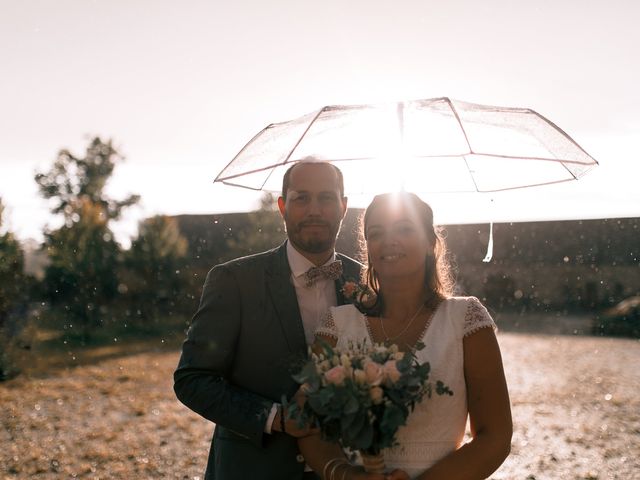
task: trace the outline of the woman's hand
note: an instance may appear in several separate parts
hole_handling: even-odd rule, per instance
[[[408,473],[403,470],[399,469],[395,469],[390,473],[385,476],[385,480],[410,480],[410,475],[409,477]]]
[[[368,473],[364,471],[364,468],[360,466],[351,466],[346,478],[350,480],[411,480],[409,475],[404,470],[398,469],[393,470],[391,473],[381,474]]]

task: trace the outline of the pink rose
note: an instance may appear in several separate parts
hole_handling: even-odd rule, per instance
[[[383,368],[385,376],[391,383],[395,383],[399,380],[401,376],[401,372],[398,370],[396,360],[390,360],[385,363]]]
[[[382,388],[378,386],[375,386],[370,389],[370,396],[374,404],[378,404],[382,403],[384,394],[384,392]]]
[[[345,297],[349,298],[353,297],[356,291],[357,287],[355,283],[353,282],[345,282],[343,286],[343,293]]]
[[[340,385],[343,383],[346,377],[346,371],[344,367],[340,365],[338,365],[325,372],[324,376],[326,380],[329,384]]]
[[[380,384],[384,379],[384,373],[383,369],[381,365],[373,361],[369,361],[364,364],[364,370],[366,377],[367,382],[371,385],[376,386]]]

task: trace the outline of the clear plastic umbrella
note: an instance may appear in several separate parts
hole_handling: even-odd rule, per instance
[[[387,104],[328,106],[293,120],[269,125],[255,136],[216,177],[215,181],[256,190],[280,191],[283,172],[294,162],[310,157],[326,160],[336,164],[344,173],[347,194],[369,194],[401,188],[418,193],[493,192],[576,180],[597,165],[596,161],[562,130],[543,116],[531,109],[489,106],[457,101],[444,97]]]

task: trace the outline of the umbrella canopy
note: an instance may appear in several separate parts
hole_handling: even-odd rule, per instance
[[[215,182],[258,190],[279,192],[284,171],[293,163],[311,157],[332,162],[344,172],[346,194],[372,194],[400,188],[418,193],[491,192],[576,180],[597,165],[596,161],[563,131],[549,120],[531,109],[488,106],[453,100],[443,97],[387,104],[328,106],[293,120],[269,125],[255,136],[216,177]]]

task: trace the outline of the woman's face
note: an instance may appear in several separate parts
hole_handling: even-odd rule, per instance
[[[427,252],[433,249],[433,245],[430,245],[423,223],[412,207],[401,202],[395,202],[391,199],[378,205],[370,212],[366,228],[367,247],[371,265],[376,271],[382,282],[387,278],[410,275],[424,275]]]

